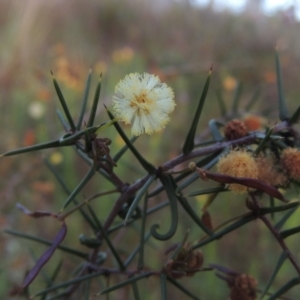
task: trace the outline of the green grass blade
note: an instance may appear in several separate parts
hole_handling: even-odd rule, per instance
[[[63,205],[61,209],[62,212],[70,203],[70,202],[74,200],[74,199],[78,194],[85,186],[90,180],[94,175],[95,173],[95,168],[93,164],[90,169],[87,173],[82,180],[74,190],[69,196]]]
[[[137,150],[134,146],[130,140],[126,135],[118,123],[119,122],[114,122],[114,125],[117,131],[124,141],[125,143],[132,152],[133,154],[137,159],[143,167],[148,173],[152,173],[156,170],[154,166],[151,164],[144,158],[142,156]],[[112,113],[106,108],[108,114],[110,119],[112,120],[115,119]]]
[[[69,110],[63,95],[59,86],[55,78],[54,77],[53,73],[51,72],[54,85],[56,92],[62,106],[67,119],[69,123],[70,127],[72,131],[75,131],[76,129],[74,122],[72,118]]]
[[[16,231],[8,229],[7,228],[4,232],[9,234],[23,238],[30,240],[46,245],[51,246],[53,242],[45,239],[39,238],[35,236],[30,235]],[[90,254],[86,253],[70,248],[65,246],[60,245],[56,248],[63,251],[80,257],[84,259],[87,259],[89,255]]]
[[[102,74],[101,72],[99,79],[96,89],[92,106],[90,113],[90,115],[87,123],[87,127],[91,127],[94,123],[95,118],[98,106],[99,98],[100,98],[101,86],[102,78]]]
[[[156,175],[154,174],[150,176],[149,177],[149,178],[142,188],[139,191],[133,201],[126,215],[124,222],[126,224],[133,214],[137,206],[144,195],[147,191],[150,186],[156,177]]]
[[[84,93],[82,101],[82,103],[79,116],[78,121],[76,126],[77,130],[81,130],[79,129],[81,128],[84,116],[86,110],[87,102],[90,90],[92,73],[92,70],[90,69],[87,77],[85,86]]]
[[[258,299],[262,300],[267,293],[272,284],[276,277],[276,276],[282,265],[288,256],[288,252],[286,249],[285,252],[284,250],[278,260],[277,264],[265,287],[261,294],[260,298]]]
[[[281,70],[279,55],[277,49],[276,50],[276,58],[275,56],[276,62],[276,68],[277,82],[279,102],[279,119],[282,121],[288,120],[289,119],[289,115],[286,104],[285,97],[284,98],[283,84]]]
[[[186,155],[192,151],[194,147],[194,140],[197,128],[198,123],[202,112],[203,107],[207,94],[210,82],[211,75],[212,73],[212,69],[210,69],[209,73],[204,86],[200,99],[193,121],[187,135],[183,148],[183,153]]]

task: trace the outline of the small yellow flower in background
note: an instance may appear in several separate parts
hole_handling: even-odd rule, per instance
[[[234,77],[230,76],[226,76],[223,81],[223,86],[225,90],[229,92],[233,91],[236,87],[237,85],[237,81]]]
[[[50,162],[54,165],[58,165],[58,164],[62,163],[63,159],[63,157],[61,153],[57,151],[56,151],[52,153],[51,154],[49,158]]]
[[[127,124],[132,124],[132,135],[137,136],[144,133],[151,134],[160,130],[163,129],[170,119],[168,115],[175,109],[174,94],[171,88],[164,83],[161,83],[158,77],[147,73],[142,74],[132,73],[128,75],[116,85],[115,94],[113,97],[113,107],[116,117]]]
[[[248,152],[244,150],[233,150],[225,156],[221,157],[217,165],[218,173],[235,177],[245,177],[249,178],[258,179],[259,173],[258,167],[256,162],[253,156]],[[246,186],[238,184],[229,184],[228,186],[230,190],[231,190],[235,193],[241,194],[246,192],[251,189]]]

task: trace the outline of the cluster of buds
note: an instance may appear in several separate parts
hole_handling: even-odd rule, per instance
[[[164,268],[164,272],[169,276],[175,279],[179,279],[185,276],[191,277],[197,272],[199,271],[203,264],[203,253],[199,250],[193,250],[190,244],[185,244],[180,250],[174,258],[169,260]]]
[[[283,150],[280,159],[275,159],[274,155],[270,154],[262,154],[256,157],[250,152],[244,149],[240,149],[233,149],[225,156],[221,157],[217,165],[218,173],[235,177],[251,178],[260,180],[272,186],[279,187],[283,187],[287,185],[290,179],[300,181],[300,151],[294,148],[287,148]],[[235,193],[245,193],[252,190],[254,190],[243,185],[234,183],[228,185],[228,188]]]
[[[252,115],[246,115],[243,120],[235,119],[232,120],[227,123],[224,128],[224,135],[227,141],[228,140],[233,140],[241,138],[247,136],[248,132],[251,131],[255,131],[261,128],[264,123],[264,119],[258,116]]]

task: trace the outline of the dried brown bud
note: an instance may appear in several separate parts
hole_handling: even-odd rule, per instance
[[[257,283],[256,279],[251,276],[245,274],[241,274],[241,275],[236,276],[233,281],[234,282],[230,284],[231,289],[230,298],[232,300],[255,300],[256,298],[256,291]]]
[[[164,268],[164,270],[168,275],[169,276],[175,279],[177,279],[181,278],[185,276],[191,277],[192,276],[200,269],[203,264],[203,255],[201,251],[199,250],[193,250],[189,244],[185,244],[182,248],[176,257],[172,259],[170,259]]]
[[[226,139],[229,140],[233,140],[241,138],[247,135],[247,129],[243,121],[237,120],[239,119],[235,119],[227,123],[224,129],[224,134]]]

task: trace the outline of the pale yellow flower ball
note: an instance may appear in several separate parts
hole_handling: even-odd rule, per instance
[[[174,109],[176,105],[174,101],[174,94],[171,88],[164,83],[161,83],[157,76],[144,73],[145,74],[131,73],[118,83],[115,89],[115,94],[113,97],[113,107],[115,115],[118,119],[125,122],[125,124],[132,124],[131,133],[136,136],[144,133],[151,134],[160,131],[170,120],[169,115]]]

